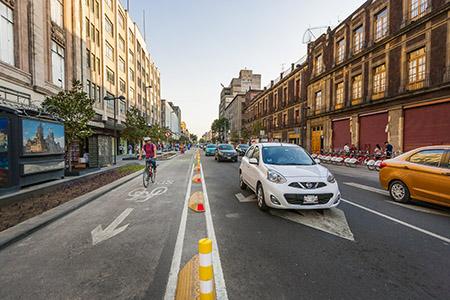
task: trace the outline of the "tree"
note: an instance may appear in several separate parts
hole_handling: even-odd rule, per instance
[[[148,129],[146,121],[144,117],[139,110],[139,109],[133,106],[126,113],[126,126],[121,135],[131,143],[139,143],[146,135]]]
[[[241,138],[246,144],[250,138],[250,134],[247,128],[243,128],[241,131]]]
[[[234,131],[231,132],[230,140],[234,143],[238,143],[239,141],[239,136],[238,132]]]
[[[198,139],[197,135],[193,134],[190,134],[190,140],[195,143],[195,141],[196,143]]]
[[[66,145],[67,156],[69,163],[69,171],[72,172],[72,153],[71,149],[74,142],[78,140],[83,140],[94,133],[87,123],[94,118],[95,114],[93,107],[95,100],[88,98],[86,93],[83,90],[82,84],[78,81],[73,81],[71,89],[59,92],[58,94],[45,99],[42,106],[45,111],[56,116],[64,121]]]
[[[229,121],[227,118],[223,117],[220,118],[215,120],[214,120],[211,127],[212,132],[220,135],[220,140],[223,141],[225,140],[227,131],[228,131],[229,125]]]
[[[260,136],[260,132],[263,128],[260,122],[258,121],[257,121],[253,124],[252,129],[252,135],[258,137]]]
[[[153,124],[147,131],[147,134],[152,140],[155,143],[162,141],[165,141],[167,138],[165,134],[166,133],[166,129],[161,127],[157,124]]]

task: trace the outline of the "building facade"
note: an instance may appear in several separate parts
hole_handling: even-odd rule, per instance
[[[240,70],[238,78],[233,78],[230,83],[228,87],[223,87],[220,97],[219,112],[219,118],[225,116],[225,110],[237,94],[244,94],[250,90],[261,90],[261,74],[253,74],[253,70]]]
[[[254,139],[259,138],[274,141],[290,142],[303,145],[305,137],[304,128],[306,124],[305,114],[306,92],[306,80],[309,75],[305,57],[295,63],[291,64],[291,68],[282,73],[276,80],[272,80],[269,86],[265,87],[264,90],[251,100],[246,102],[244,113],[244,126]]]
[[[80,1],[60,0],[44,0],[22,1],[0,0],[0,32],[7,32],[0,36],[0,97],[9,101],[21,102],[23,106],[31,103],[38,105],[47,97],[71,86],[73,80],[79,80],[83,85],[88,96],[95,100],[96,117],[92,120],[91,125],[95,133],[89,140],[80,142],[73,151],[76,157],[84,152],[89,152],[91,166],[102,166],[112,163],[114,148],[118,147],[119,139],[114,138],[114,101],[104,101],[105,96],[125,96],[126,102],[116,102],[116,116],[119,132],[123,125],[127,107],[136,106],[146,118],[149,124],[159,124],[161,115],[160,92],[160,74],[149,53],[144,39],[128,13],[117,0],[84,0]]]
[[[181,132],[181,109],[172,103],[164,99],[160,101],[162,106],[161,119],[162,121],[161,126],[170,130],[172,134],[172,138],[179,139]]]
[[[313,152],[336,150],[341,150],[345,144],[353,145],[358,149],[372,152],[377,144],[383,146],[384,141],[389,141],[396,151],[407,151],[423,145],[450,143],[450,3],[444,0],[369,0],[332,31],[330,30],[308,46],[308,66],[311,70],[308,87],[308,120],[307,124],[308,140],[307,147]]]
[[[379,0],[366,2],[335,28],[327,32],[308,45],[306,61],[293,68],[288,74],[283,74],[246,106],[244,115],[245,125],[255,136],[275,140],[299,143],[312,152],[342,150],[345,144],[352,145],[360,150],[372,152],[377,144],[382,146],[386,140],[394,146],[394,151],[406,151],[425,145],[450,143],[450,2],[445,0]],[[290,104],[290,98],[295,100]]]

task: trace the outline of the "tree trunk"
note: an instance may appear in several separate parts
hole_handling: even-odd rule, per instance
[[[73,143],[68,143],[68,154],[69,172],[72,173],[72,146],[71,148],[72,144]]]

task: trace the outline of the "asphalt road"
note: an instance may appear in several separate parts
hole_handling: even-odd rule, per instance
[[[178,271],[195,254],[198,240],[209,235],[217,242],[213,256],[217,290],[221,299],[447,299],[450,294],[450,210],[419,204],[403,206],[392,203],[379,187],[376,173],[361,169],[330,166],[339,183],[344,202],[335,210],[319,212],[271,211],[267,213],[259,211],[249,191],[240,191],[238,184],[238,163],[218,163],[211,157],[201,157],[205,182],[201,184],[191,184],[193,156],[191,152],[160,164],[157,175],[157,182],[144,192],[140,177],[98,199],[16,243],[0,251],[0,299],[165,299],[172,299]],[[186,209],[186,203],[192,193],[206,191],[206,214],[199,214]],[[243,194],[240,198],[245,200],[241,203],[236,196],[239,192]]]

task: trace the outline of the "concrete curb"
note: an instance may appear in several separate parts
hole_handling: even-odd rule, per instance
[[[111,191],[136,178],[142,174],[142,170],[140,170],[117,180],[100,188],[60,205],[41,214],[24,221],[1,232],[0,233],[0,250],[1,250],[22,239],[34,232],[63,217]]]

